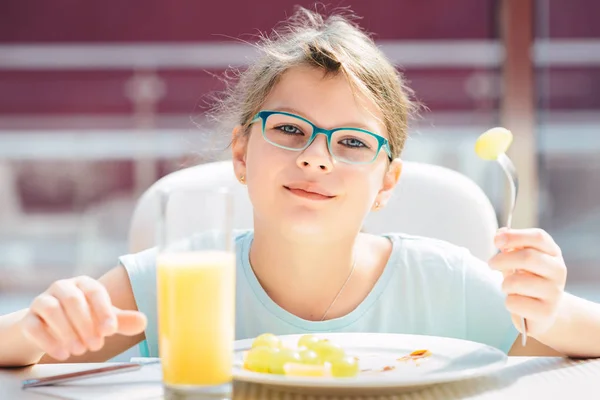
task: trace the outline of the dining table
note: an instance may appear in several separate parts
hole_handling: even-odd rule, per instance
[[[439,400],[465,399],[476,400],[505,399],[600,399],[600,359],[578,359],[555,357],[509,357],[504,367],[488,375],[417,388],[380,391],[372,389],[360,389],[349,392],[323,391],[317,389],[268,386],[258,383],[234,381],[232,395],[228,398],[232,400],[276,399],[283,400]],[[0,368],[0,399],[6,400],[79,399],[97,400],[102,399],[112,400],[165,399],[173,398],[184,399],[188,397],[172,397],[165,393],[162,386],[160,369],[149,365],[134,371],[91,378],[50,386],[22,389],[23,380],[79,371],[109,365],[113,363],[82,363],[78,364],[42,364],[19,368]],[[204,397],[189,397],[190,400]]]

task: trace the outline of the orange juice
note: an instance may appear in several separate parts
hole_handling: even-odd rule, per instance
[[[157,259],[157,280],[159,349],[162,365],[164,383],[168,385],[186,385],[209,386],[229,383],[232,379],[232,367],[235,315],[235,254],[217,250],[179,253],[160,254]]]

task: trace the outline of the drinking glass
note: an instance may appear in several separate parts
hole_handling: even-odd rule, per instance
[[[157,235],[157,295],[159,354],[161,359],[165,392],[175,394],[231,394],[235,312],[235,256],[232,223],[233,213],[232,194],[225,188],[206,189],[189,187],[163,190],[158,194],[160,198]]]

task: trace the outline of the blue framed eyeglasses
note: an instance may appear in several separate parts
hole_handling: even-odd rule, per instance
[[[318,134],[326,135],[328,149],[333,158],[344,163],[355,164],[369,164],[374,162],[383,147],[390,160],[393,160],[388,140],[378,134],[359,128],[345,127],[329,130],[318,127],[308,120],[300,116],[288,112],[263,110],[257,113],[250,123],[255,123],[261,120],[263,138],[269,143],[277,147],[294,151],[303,151],[314,141]]]

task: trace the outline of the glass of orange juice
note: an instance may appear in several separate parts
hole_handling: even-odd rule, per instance
[[[235,312],[235,256],[232,223],[233,203],[231,194],[226,188],[208,189],[191,188],[160,191],[157,266],[157,295],[159,354],[161,359],[165,392],[169,394],[231,394]]]

